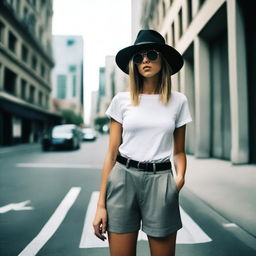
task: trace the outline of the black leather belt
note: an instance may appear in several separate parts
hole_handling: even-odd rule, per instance
[[[173,168],[172,167],[172,165],[170,161],[166,162],[153,163],[147,162],[142,162],[130,159],[127,158],[120,155],[117,155],[117,157],[116,161],[122,164],[126,165],[127,168],[132,167],[139,168],[137,169],[142,169],[143,171],[147,171],[152,172],[169,169]]]

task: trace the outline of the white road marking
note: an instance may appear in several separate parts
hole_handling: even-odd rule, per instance
[[[229,227],[233,227],[237,228],[238,227],[237,224],[233,223],[224,223],[223,226],[229,228]]]
[[[64,219],[69,210],[75,201],[80,192],[81,188],[79,187],[74,187],[70,189],[70,190],[62,201],[57,208],[46,224],[44,226],[38,234],[23,250],[18,256],[31,256],[36,255],[36,254],[52,236],[56,231]]]
[[[88,205],[86,215],[84,224],[81,238],[79,248],[83,248],[102,247],[108,247],[108,242],[107,240],[103,241],[98,238],[94,235],[94,230],[92,225],[96,209],[97,205],[97,201],[99,196],[99,192],[98,191],[94,191],[91,196],[90,201]],[[107,232],[106,235],[107,237]]]
[[[101,166],[86,164],[77,164],[59,163],[18,163],[17,162],[16,167],[27,168],[75,168],[79,169],[90,168],[95,168],[100,169],[103,167]]]
[[[103,241],[97,238],[94,234],[93,226],[92,225],[96,210],[99,193],[98,191],[94,191],[91,196],[88,206],[87,210],[83,229],[79,247],[82,248],[108,247],[108,240]],[[212,241],[212,240],[193,220],[180,206],[181,215],[183,226],[177,233],[177,243],[182,244],[189,244],[204,243]],[[140,229],[138,236],[138,240],[147,240],[147,235]]]
[[[183,209],[184,208],[180,207],[181,216],[183,225],[183,228],[178,231],[177,238],[177,243],[184,244],[191,244],[202,243],[211,242],[212,240],[196,223]]]
[[[25,206],[31,202],[32,201],[28,200],[23,202],[17,203],[12,203],[2,207],[0,207],[0,213],[5,213],[12,210],[18,211],[25,210],[30,210],[35,209],[31,206]]]

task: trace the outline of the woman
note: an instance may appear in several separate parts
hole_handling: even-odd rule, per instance
[[[184,152],[185,130],[186,123],[192,121],[189,110],[186,96],[179,92],[171,91],[171,76],[180,70],[183,65],[182,56],[172,47],[166,44],[164,38],[157,32],[153,30],[140,30],[134,44],[119,51],[116,56],[116,64],[130,77],[129,92],[120,92],[116,94],[108,108],[106,114],[110,119],[110,134],[108,151],[105,158],[96,215],[93,224],[96,236],[104,241],[107,237],[103,234],[108,230],[108,236],[111,256],[127,256],[136,255],[136,247],[138,232],[142,221],[142,229],[147,235],[152,256],[165,256],[175,255],[176,233],[182,226],[179,208],[179,192],[184,184],[186,165],[186,156]],[[172,165],[170,159],[171,155],[172,138],[173,136],[173,163],[177,173],[173,178]]]

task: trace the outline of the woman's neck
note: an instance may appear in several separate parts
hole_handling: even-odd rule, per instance
[[[145,78],[143,80],[143,86],[142,93],[148,94],[152,94],[159,93],[155,90],[157,89],[158,81],[158,76],[153,76],[155,77]]]

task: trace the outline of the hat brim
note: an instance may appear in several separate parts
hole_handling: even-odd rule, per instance
[[[172,71],[172,75],[176,73],[182,68],[183,64],[184,63],[183,58],[179,52],[177,50],[170,46],[166,44],[154,43],[142,43],[144,44],[139,44],[130,46],[123,49],[118,52],[115,59],[116,63],[121,70],[127,74],[129,74],[129,70],[128,65],[130,60],[136,52],[146,48],[152,48],[162,53],[162,54],[165,58],[170,66]]]

